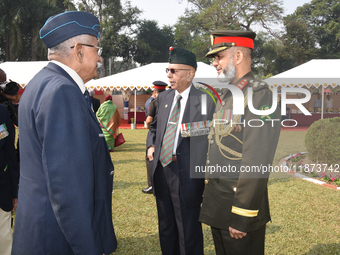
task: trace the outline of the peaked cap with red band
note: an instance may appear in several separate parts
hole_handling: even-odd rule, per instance
[[[153,84],[155,89],[165,90],[168,85],[165,83],[161,81],[154,81]]]
[[[212,32],[210,36],[211,42],[212,50],[207,53],[206,56],[208,58],[213,58],[215,54],[219,52],[227,49],[234,46],[241,47],[245,47],[253,49],[253,42],[257,34],[251,31],[245,31],[223,30],[217,30]]]

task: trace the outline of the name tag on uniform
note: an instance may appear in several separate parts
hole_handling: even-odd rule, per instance
[[[9,131],[8,133],[7,129],[5,122],[4,124],[0,125],[0,140],[3,139],[9,135]]]
[[[100,132],[99,137],[105,137],[103,133],[101,133]]]
[[[185,138],[186,137],[200,136],[204,135],[208,135],[210,131],[210,121],[199,121],[201,122],[185,123],[181,124],[181,136]]]

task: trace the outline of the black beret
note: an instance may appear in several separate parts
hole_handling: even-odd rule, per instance
[[[183,64],[191,66],[197,69],[197,63],[195,54],[190,51],[177,47],[170,47],[169,50],[169,63],[172,64]]]
[[[207,53],[206,56],[208,58],[212,58],[215,54],[219,52],[227,49],[234,46],[243,47],[245,47],[253,49],[253,42],[257,34],[251,31],[245,31],[223,30],[217,30],[210,33],[212,34],[210,35],[212,50]]]
[[[48,48],[55,46],[66,40],[79,35],[85,34],[94,35],[98,40],[99,34],[100,26],[98,18],[92,14],[87,12],[69,11],[51,17],[47,20],[43,26],[40,31],[40,37]]]

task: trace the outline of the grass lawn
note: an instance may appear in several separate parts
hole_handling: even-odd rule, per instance
[[[302,180],[289,178],[271,178],[268,183],[272,222],[267,224],[266,247],[266,254],[340,254],[340,191],[335,190],[313,184]],[[116,149],[111,154],[115,167],[113,202],[113,221],[118,241],[118,250],[113,254],[120,254],[124,255],[131,254],[161,254],[159,244],[156,206],[154,196],[140,191],[147,186],[145,159],[145,145],[147,130],[140,129],[136,130],[121,129],[127,142]],[[279,159],[292,153],[306,151],[304,144],[305,131],[283,131],[280,136],[279,145],[274,160],[275,165]],[[204,224],[205,254],[215,254],[210,228]]]

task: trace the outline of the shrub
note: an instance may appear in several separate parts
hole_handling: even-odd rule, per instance
[[[305,144],[308,151],[308,157],[315,162],[321,163],[334,164],[340,164],[340,117],[336,117],[334,118],[330,118],[319,120],[313,123],[309,128],[306,135],[305,140]]]

